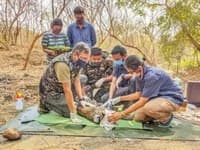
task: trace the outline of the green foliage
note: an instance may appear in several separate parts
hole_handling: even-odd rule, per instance
[[[144,12],[146,12],[143,10],[156,11],[160,13],[157,17],[155,25],[151,22],[143,28],[153,28],[160,32],[160,34],[157,38],[159,42],[159,47],[160,47],[159,51],[162,57],[168,64],[168,66],[176,66],[188,68],[193,67],[197,67],[199,59],[193,60],[193,52],[195,51],[199,53],[199,49],[194,43],[200,44],[200,0],[178,0],[172,1],[169,0],[165,2],[161,0],[156,1],[146,0],[132,0],[127,2],[126,0],[121,0],[122,6],[126,4],[132,9],[134,13],[141,15],[141,10]],[[144,13],[143,12],[142,17],[148,14]],[[143,33],[147,34],[146,32]],[[194,49],[191,51],[189,50]]]
[[[179,67],[182,68],[186,69],[187,70],[194,68],[199,67],[199,65],[196,60],[195,62],[194,59],[190,58],[191,59],[187,59],[181,60],[180,64],[179,62]]]

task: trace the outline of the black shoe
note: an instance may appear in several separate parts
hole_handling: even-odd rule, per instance
[[[38,108],[38,111],[40,114],[49,113],[49,109],[48,109],[43,105],[40,104]]]

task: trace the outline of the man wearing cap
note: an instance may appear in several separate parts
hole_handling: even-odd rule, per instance
[[[105,103],[101,101],[101,96],[106,92],[109,90],[110,81],[112,80],[112,74],[111,76],[113,69],[113,64],[112,60],[106,60],[103,58],[102,49],[96,47],[91,49],[91,55],[89,63],[87,64],[82,73],[82,74],[86,76],[87,80],[85,84],[82,86],[84,86],[85,94],[89,97],[95,100],[99,103]]]
[[[51,31],[45,33],[42,39],[42,46],[44,51],[47,55],[47,61],[50,62],[53,58],[59,54],[56,50],[52,50],[51,47],[68,47],[70,43],[69,42],[67,35],[61,32],[62,30],[62,28],[63,24],[61,19],[58,18],[54,19],[51,23]]]
[[[133,112],[135,112],[134,120],[142,122],[149,122],[156,121],[160,127],[169,127],[170,124],[173,118],[173,112],[177,110],[183,103],[184,98],[181,90],[178,85],[174,82],[166,72],[159,68],[144,65],[144,64],[136,55],[130,55],[125,61],[125,66],[128,72],[136,76],[135,81],[136,79],[136,92],[128,95],[115,98],[110,100],[111,103],[115,103],[123,101],[137,101],[127,109],[119,113],[115,113],[110,116],[109,119],[110,122],[115,122],[120,119],[128,115]]]
[[[73,48],[72,53],[64,53],[56,57],[51,61],[43,75],[40,81],[39,91],[40,97],[40,99],[39,112],[44,113],[46,113],[52,110],[60,114],[65,117],[70,117],[73,122],[79,122],[79,121],[76,117],[76,110],[74,102],[75,95],[77,95],[79,99],[80,100],[84,100],[80,83],[79,74],[80,71],[85,65],[88,61],[90,56],[90,49],[86,43],[80,42]]]
[[[75,22],[70,25],[69,26],[67,30],[67,35],[69,39],[71,47],[72,47],[77,43],[82,41],[83,42],[87,43],[89,47],[93,47],[96,43],[96,34],[93,26],[89,23],[85,21],[84,16],[84,8],[79,6],[74,9],[74,15],[76,19],[76,22]]]

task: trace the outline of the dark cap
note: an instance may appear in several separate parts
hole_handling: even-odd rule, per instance
[[[57,18],[53,20],[51,24],[51,27],[55,26],[53,25],[58,25],[63,26],[62,20],[58,18]]]
[[[74,14],[79,14],[84,13],[84,8],[80,6],[76,6],[78,7],[75,7],[74,12]]]

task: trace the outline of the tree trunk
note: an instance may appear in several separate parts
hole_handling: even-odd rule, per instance
[[[28,50],[27,57],[26,55],[25,63],[23,69],[24,70],[26,70],[30,57],[30,56],[35,44],[37,41],[45,32],[41,32],[43,33],[39,34],[36,36],[35,37],[32,42]]]
[[[50,1],[52,2],[52,17],[54,20],[55,16],[55,12],[54,5],[54,0]]]

